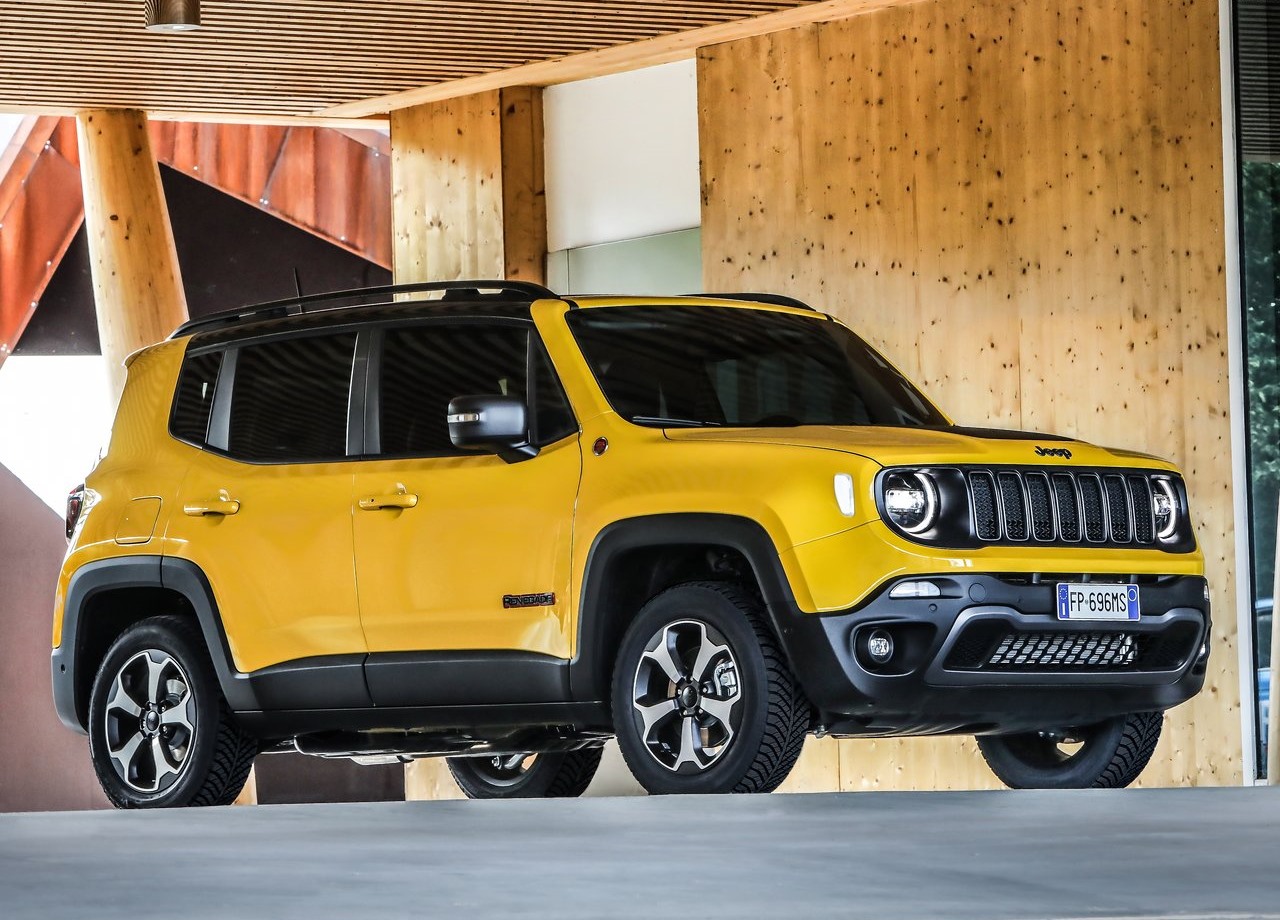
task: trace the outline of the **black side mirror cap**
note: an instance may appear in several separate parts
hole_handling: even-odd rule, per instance
[[[537,456],[538,449],[528,442],[528,410],[523,399],[499,395],[458,396],[449,402],[447,413],[447,420],[450,439],[454,446],[466,449],[492,449],[506,462],[513,463]]]

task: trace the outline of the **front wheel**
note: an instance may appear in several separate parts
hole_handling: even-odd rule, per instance
[[[579,750],[557,753],[500,755],[493,756],[453,757],[447,758],[447,765],[458,786],[471,799],[550,797],[577,797],[584,793],[598,769],[603,749],[599,744]]]
[[[1162,730],[1163,712],[1134,713],[1116,717],[1086,728],[977,738],[978,746],[989,767],[1004,784],[1012,788],[1124,788],[1134,782],[1151,759]]]
[[[764,617],[761,602],[737,586],[708,582],[679,585],[652,598],[641,610],[623,638],[616,661],[612,690],[613,724],[623,756],[636,779],[649,793],[752,793],[772,791],[784,781],[797,760],[810,726],[811,709]]]
[[[92,763],[107,798],[118,808],[224,805],[233,802],[245,784],[257,749],[256,741],[239,728],[221,694],[213,667],[198,630],[182,617],[162,616],[144,620],[128,628],[113,642],[95,678],[91,692],[88,730]]]

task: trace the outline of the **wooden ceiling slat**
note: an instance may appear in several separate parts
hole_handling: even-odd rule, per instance
[[[822,10],[833,5],[890,2],[886,0],[361,0],[202,0],[202,30],[176,35],[154,34],[143,29],[143,0],[0,0],[0,110],[62,112],[95,107],[132,106],[175,113],[312,119],[351,108],[359,118],[378,113],[377,99],[544,64],[588,60],[592,54],[678,38],[685,34],[804,9]]]

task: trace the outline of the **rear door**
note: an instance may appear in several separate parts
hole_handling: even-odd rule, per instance
[[[357,334],[347,332],[299,335],[227,348],[222,358],[213,410],[202,451],[196,451],[166,533],[171,553],[198,563],[212,585],[236,667],[243,671],[315,656],[362,656],[366,649],[356,600],[351,515],[353,464],[348,455],[349,400]],[[187,431],[185,436],[194,442],[199,432]],[[359,676],[359,658],[351,669]]]

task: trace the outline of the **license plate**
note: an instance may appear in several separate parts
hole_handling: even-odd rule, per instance
[[[1140,614],[1138,586],[1131,584],[1072,584],[1058,583],[1057,588],[1057,615],[1059,620],[1140,620]]]

